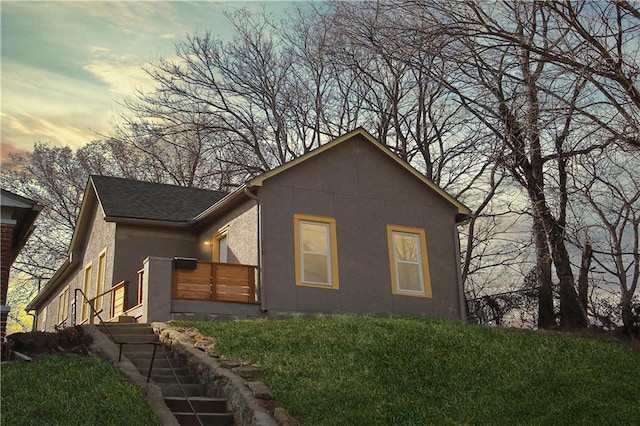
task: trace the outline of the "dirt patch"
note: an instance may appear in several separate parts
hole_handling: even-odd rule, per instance
[[[90,335],[86,334],[80,326],[62,329],[56,332],[42,332],[38,331],[23,333],[15,333],[7,336],[7,342],[2,344],[2,360],[7,361],[14,358],[12,352],[15,351],[35,359],[44,355],[51,354],[58,354],[84,356],[88,356],[90,345],[93,339]]]

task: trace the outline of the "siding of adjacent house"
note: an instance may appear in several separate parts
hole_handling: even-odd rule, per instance
[[[291,168],[266,180],[259,192],[263,210],[264,232],[264,282],[265,290],[264,307],[271,311],[380,313],[417,314],[455,318],[461,318],[456,241],[454,237],[455,223],[455,208],[420,182],[364,139],[341,144],[304,162],[304,166]],[[313,215],[334,218],[336,222],[339,278],[339,289],[303,287],[295,285],[294,256],[294,214]],[[425,229],[429,266],[433,298],[392,295],[387,237],[387,224]]]
[[[85,266],[91,263],[91,288],[87,297],[91,298],[96,296],[98,265],[98,258],[101,252],[106,249],[105,291],[113,285],[114,246],[115,224],[105,222],[99,209],[94,205],[91,217],[90,231],[78,262],[73,268],[73,272],[58,286],[58,290],[52,295],[45,305],[47,314],[39,316],[38,330],[53,331],[57,323],[58,299],[61,293],[69,286],[69,306],[72,302],[75,288],[83,289]],[[103,319],[107,319],[109,315],[110,298],[106,297],[103,301]],[[80,308],[78,308],[77,318],[80,322]],[[67,306],[67,312],[69,316],[71,307]],[[67,326],[72,325],[68,321]]]

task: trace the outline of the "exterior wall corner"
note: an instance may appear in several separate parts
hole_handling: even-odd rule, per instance
[[[167,321],[170,317],[171,313],[172,293],[172,278],[173,266],[172,259],[168,258],[152,257],[147,257],[143,262],[144,273],[143,278],[142,291],[143,295],[142,299],[143,311],[139,322],[146,323]]]

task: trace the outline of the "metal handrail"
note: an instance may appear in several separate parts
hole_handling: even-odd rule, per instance
[[[97,299],[102,298],[107,295],[114,292],[121,287],[122,287],[128,283],[128,281],[124,280],[123,280],[112,287],[97,295],[90,299],[87,299],[89,304],[93,307],[92,312],[95,312],[95,308],[93,304],[94,304]],[[110,307],[110,315],[113,315],[113,306]],[[111,305],[113,305],[114,301],[114,300],[111,300]],[[85,298],[86,300],[86,295]],[[113,299],[113,295],[112,298]]]
[[[176,373],[174,368],[168,355],[166,349],[162,344],[158,342],[169,365],[175,380],[184,396],[188,404],[196,418],[200,426],[204,426],[197,412],[190,399],[187,395],[185,390],[179,380]],[[150,372],[152,366],[154,357],[155,355],[156,345],[154,345],[154,352],[150,366]]]
[[[127,344],[136,345],[145,345],[150,344],[154,345],[152,356],[147,375],[147,384],[150,380],[157,347],[160,346],[172,372],[174,378],[198,422],[200,426],[204,426],[201,420],[184,388],[180,382],[164,346],[161,342],[117,342],[113,335],[99,314],[95,309],[92,304],[80,288],[76,288],[74,292],[74,297],[72,307],[72,315],[71,313],[72,326],[76,326],[77,300],[78,291],[82,296],[82,297],[89,306],[91,310],[98,318],[101,324],[113,342],[119,346],[118,362],[121,362],[122,350],[123,345]]]

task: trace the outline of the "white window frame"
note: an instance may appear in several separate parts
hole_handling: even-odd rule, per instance
[[[106,273],[107,254],[105,248],[98,256],[98,265],[96,287],[96,298],[94,302],[94,308],[96,312],[100,312],[103,310],[103,306],[104,296],[97,296],[105,291]]]
[[[58,308],[57,319],[56,324],[59,325],[63,323],[68,319],[69,315],[69,292],[70,290],[68,285],[58,296]]]
[[[92,262],[84,266],[83,273],[83,279],[82,290],[84,294],[87,299],[91,299],[91,295],[92,269]],[[84,322],[88,320],[91,314],[89,305],[84,298],[80,299],[81,305],[81,322]]]

